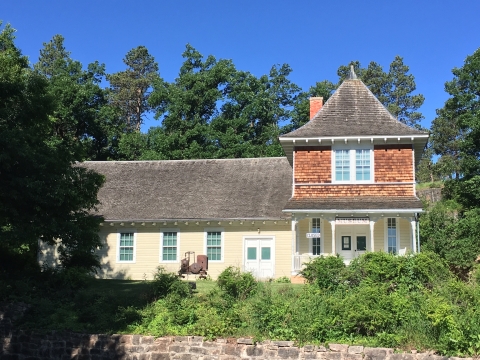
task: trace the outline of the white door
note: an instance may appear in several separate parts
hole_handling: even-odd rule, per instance
[[[245,260],[245,271],[251,272],[255,278],[272,278],[274,275],[274,238],[245,238],[245,252],[244,256]]]
[[[346,233],[344,232],[339,234],[339,237],[337,241],[337,253],[340,254],[347,264],[348,264],[353,257],[353,237],[351,232]]]

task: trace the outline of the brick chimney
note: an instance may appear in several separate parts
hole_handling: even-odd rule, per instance
[[[312,97],[308,100],[310,100],[310,120],[315,116],[318,111],[322,108],[323,104],[323,97]]]

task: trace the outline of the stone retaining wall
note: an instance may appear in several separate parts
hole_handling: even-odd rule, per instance
[[[7,334],[0,334],[3,345],[0,352],[0,360],[42,360],[46,359],[61,360],[73,359],[84,360],[123,359],[142,360],[230,360],[251,359],[249,360],[279,359],[367,360],[460,360],[456,358],[451,358],[434,355],[430,353],[397,353],[387,348],[372,348],[360,346],[351,346],[340,344],[330,344],[327,348],[323,346],[309,345],[298,347],[289,341],[266,341],[255,344],[250,338],[240,339],[218,339],[214,341],[206,341],[201,337],[194,336],[184,337],[169,337],[155,338],[151,336],[129,335],[97,335],[62,332],[52,332],[45,334],[22,331],[14,331]]]

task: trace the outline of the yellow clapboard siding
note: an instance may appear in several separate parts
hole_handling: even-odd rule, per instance
[[[261,222],[230,225],[228,222],[214,223],[210,225],[182,224],[175,226],[139,227],[131,228],[109,227],[102,232],[101,236],[106,242],[105,248],[98,251],[98,255],[101,257],[102,269],[97,276],[109,278],[151,279],[157,267],[162,265],[167,271],[176,272],[180,269],[180,262],[186,251],[194,251],[195,255],[206,254],[206,248],[205,231],[223,231],[223,261],[209,261],[209,267],[208,274],[215,279],[227,266],[236,266],[243,269],[244,237],[273,237],[275,241],[275,277],[288,276],[291,271],[291,243],[292,237],[291,233],[290,222],[280,221],[276,224],[265,224]],[[135,263],[117,263],[118,232],[136,231]],[[178,257],[180,261],[172,262],[160,262],[161,254],[160,250],[161,232],[166,231],[178,231],[179,252]],[[191,262],[197,261],[192,257]]]
[[[401,218],[399,220],[400,245],[400,249],[405,248],[407,248],[407,251],[412,249],[411,248],[411,225],[409,221],[405,219]]]
[[[373,251],[385,251],[385,220],[386,219],[382,218],[375,222],[374,229],[374,247]]]

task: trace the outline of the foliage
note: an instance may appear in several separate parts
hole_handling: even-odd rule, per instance
[[[128,131],[135,131],[139,132],[145,114],[152,109],[148,102],[153,83],[162,81],[158,74],[158,65],[145,46],[138,46],[127,53],[123,61],[127,66],[127,70],[108,75],[107,79],[110,83],[110,93],[109,100],[111,105],[115,108],[119,110],[122,121]]]
[[[291,113],[290,108],[295,105],[300,88],[289,80],[292,70],[288,64],[272,66],[268,75],[263,75],[258,78],[248,72],[242,71],[235,71],[225,89],[226,96],[225,101],[221,108],[221,113],[212,122],[213,135],[217,142],[217,148],[215,157],[225,158],[230,157],[251,157],[282,156],[283,152],[277,137],[283,132],[282,125],[289,121]]]
[[[39,60],[34,66],[36,73],[43,75],[47,80],[47,93],[53,101],[53,111],[49,115],[52,127],[51,132],[52,141],[62,142],[68,150],[72,152],[77,159],[96,159],[105,160],[112,152],[112,145],[113,137],[121,131],[106,107],[107,103],[106,91],[99,86],[105,74],[105,65],[96,62],[89,64],[87,70],[83,70],[80,62],[72,60],[68,51],[64,48],[64,38],[60,35],[55,35],[50,42],[44,43],[44,47],[40,52]]]
[[[285,126],[282,132],[285,133],[295,130],[307,123],[310,119],[310,97],[323,97],[323,103],[325,104],[333,93],[336,90],[337,86],[328,80],[323,81],[317,82],[314,86],[310,87],[309,92],[300,92],[295,102],[294,107],[291,114],[291,122]]]
[[[341,273],[345,268],[345,264],[342,258],[338,255],[336,256],[323,256],[317,257],[305,264],[305,268],[301,271],[301,275],[306,279],[308,283],[317,285],[320,289],[331,290],[335,290],[341,282]]]
[[[452,131],[457,130],[457,132],[451,135],[456,140],[455,145],[460,151],[461,162],[460,165],[461,173],[468,178],[472,176],[479,175],[480,163],[480,100],[479,96],[480,90],[480,77],[479,73],[480,65],[480,49],[477,49],[474,53],[466,58],[462,68],[454,68],[452,72],[455,78],[445,84],[445,89],[450,96],[441,112],[448,112],[449,116],[454,122],[449,121],[449,126],[453,128]]]
[[[255,293],[257,285],[256,281],[252,274],[248,272],[241,272],[238,267],[229,266],[218,275],[217,283],[220,289],[222,289],[225,293],[233,298],[240,299],[245,299]]]
[[[351,265],[342,270],[342,281],[335,289],[325,290],[314,284],[303,285],[267,283],[255,283],[255,291],[246,296],[229,295],[219,286],[195,295],[179,292],[170,284],[183,283],[175,275],[159,270],[156,277],[162,295],[156,298],[150,296],[153,282],[138,282],[84,278],[77,270],[61,271],[46,270],[43,278],[32,280],[43,286],[32,287],[30,283],[8,280],[9,289],[15,289],[13,297],[27,299],[32,306],[20,324],[25,329],[32,327],[45,329],[146,334],[157,336],[178,335],[199,335],[207,338],[248,336],[257,339],[295,340],[300,344],[338,342],[369,346],[392,347],[401,349],[434,350],[443,355],[464,356],[479,354],[478,334],[480,330],[480,316],[477,305],[480,301],[480,288],[475,281],[463,282],[452,276],[439,257],[432,253],[410,254],[406,256],[395,256],[383,253],[368,253],[352,261]],[[224,284],[238,284],[242,279],[240,271],[229,268],[224,275]],[[76,284],[77,273],[82,280]]]
[[[178,78],[171,84],[158,79],[154,84],[154,90],[149,101],[156,112],[155,118],[162,120],[162,129],[164,133],[163,142],[165,142],[166,158],[172,159],[207,158],[211,156],[213,146],[210,136],[209,124],[217,112],[217,102],[222,100],[223,94],[222,87],[225,86],[234,70],[231,60],[217,60],[211,55],[204,60],[202,55],[188,43],[185,51],[182,55],[185,59],[180,69]]]
[[[84,266],[91,269],[99,264],[92,251],[100,245],[98,229],[101,218],[93,216],[90,212],[97,204],[96,194],[103,182],[102,176],[75,164],[79,159],[78,154],[70,149],[69,143],[54,136],[56,123],[52,118],[56,108],[49,89],[49,84],[46,78],[28,68],[28,61],[14,45],[13,29],[7,25],[0,34],[0,81],[1,85],[0,98],[0,163],[0,206],[0,253],[16,254],[35,262],[38,239],[52,245],[55,239],[61,239],[60,258],[64,266]]]
[[[480,218],[480,210],[476,208],[466,211],[462,211],[462,206],[452,200],[437,202],[427,213],[421,216],[420,221],[420,236],[422,243],[422,249],[432,251],[444,259],[453,271],[464,278],[467,277],[474,264],[476,258],[480,252],[480,244],[479,240],[480,228],[479,224]]]
[[[431,146],[431,143],[427,143],[427,146],[422,153],[421,158],[417,166],[415,171],[415,175],[417,183],[433,183],[438,181],[448,176],[448,173],[443,166],[443,165],[438,162],[435,163],[433,160],[433,156],[434,152]]]
[[[447,267],[439,256],[434,253],[423,251],[421,253],[398,256],[392,254],[381,252],[371,252],[352,260],[349,267],[343,272],[343,281],[350,287],[359,285],[363,283],[379,284],[382,283],[387,285],[392,288],[402,285],[412,290],[416,288],[433,288],[436,283],[450,279],[450,274]]]
[[[182,298],[189,297],[190,295],[190,287],[189,283],[181,280],[176,274],[172,273],[168,273],[163,267],[159,266],[153,276],[153,280],[150,284],[151,288],[151,298],[156,299],[163,298],[169,294],[173,294],[177,295]]]

